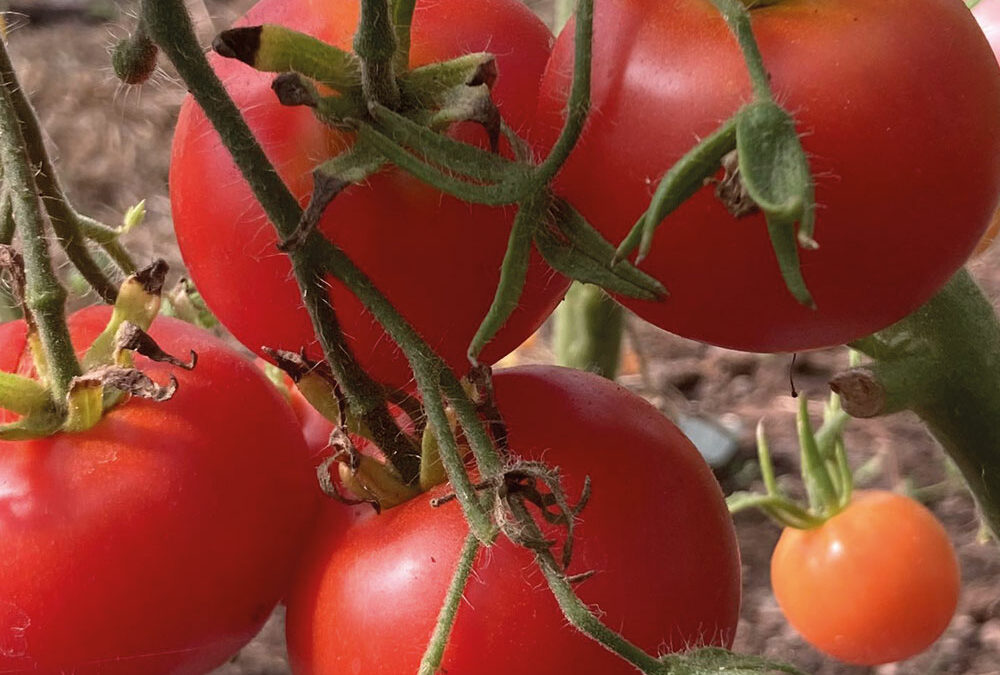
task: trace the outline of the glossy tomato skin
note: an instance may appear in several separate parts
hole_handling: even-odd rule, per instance
[[[1000,0],[980,0],[972,9],[972,13],[987,39],[993,51],[995,57],[1000,61]],[[975,254],[979,255],[986,251],[992,244],[1000,230],[1000,208],[995,213],[986,232],[976,248]]]
[[[681,649],[696,643],[731,645],[739,610],[740,568],[732,524],[714,476],[688,440],[652,406],[617,385],[589,373],[552,367],[523,367],[495,373],[496,401],[507,423],[512,448],[528,459],[542,459],[561,468],[568,493],[575,502],[587,474],[593,479],[593,497],[580,516],[570,573],[596,570],[596,575],[576,587],[584,602],[600,610],[606,622],[646,650]],[[326,508],[288,604],[288,641],[294,672],[315,675],[357,672],[374,675],[415,672],[429,637],[468,529],[455,502],[433,510],[426,494],[375,517],[370,508],[352,511],[333,504]],[[568,626],[528,552],[502,540],[478,556],[442,665],[442,673],[517,674],[624,675],[635,671]]]
[[[771,575],[774,594],[789,623],[811,644],[839,660],[858,665],[874,665],[906,659],[923,651],[941,635],[956,609],[960,583],[957,557],[943,527],[925,507],[906,496],[884,491],[859,492],[848,507],[819,528],[808,530],[785,529],[772,556]]]
[[[340,195],[325,214],[320,227],[361,268],[453,369],[467,370],[466,349],[492,301],[515,209],[473,206],[443,195],[398,170],[386,170]],[[308,344],[313,358],[321,356],[287,258],[275,248],[277,237],[198,106],[190,98],[183,104],[174,138],[170,180],[174,223],[183,257],[208,306],[242,343],[258,353],[263,345],[295,351]],[[493,90],[495,101],[511,128],[524,132],[534,113],[539,80],[553,40],[547,28],[518,0],[486,0],[472,5],[465,0],[420,0],[413,19],[411,64],[416,66],[486,49],[496,55],[500,76]],[[350,140],[317,122],[308,108],[281,107],[270,88],[273,75],[257,73],[244,64],[211,56],[212,64],[286,182],[304,204],[312,190],[311,170],[319,161],[341,152]],[[281,23],[349,50],[358,17],[358,0],[262,0],[239,24]],[[340,283],[331,279],[331,298],[345,334],[362,365],[381,382],[398,387],[408,384],[411,374],[403,356],[354,297]],[[553,274],[534,253],[521,305],[481,358],[492,363],[528,337],[560,300],[569,282]],[[466,124],[454,131],[464,139],[484,143],[483,129]]]
[[[814,311],[798,304],[783,285],[761,214],[736,221],[707,186],[663,222],[641,267],[660,279],[671,294],[663,302],[623,301],[642,317],[676,334],[731,348],[753,351],[794,351],[840,344],[879,330],[917,308],[950,277],[971,252],[996,207],[1000,178],[1000,72],[967,8],[956,0],[792,0],[752,10],[753,27],[778,101],[794,115],[815,181],[817,251],[800,251],[803,276],[819,307]],[[557,181],[557,189],[613,242],[619,242],[648,205],[657,181],[674,162],[751,99],[747,70],[731,32],[708,0],[607,0],[596,5],[592,112],[582,139]],[[543,146],[552,144],[560,126],[572,68],[572,30],[559,36],[543,80],[535,129]]]
[[[27,442],[0,442],[0,671],[116,675],[200,674],[224,662],[257,632],[285,591],[305,535],[313,523],[319,494],[292,411],[255,367],[205,332],[173,319],[157,318],[150,332],[166,351],[183,356],[192,348],[200,357],[192,373],[137,357],[137,365],[160,384],[172,373],[180,384],[174,397],[163,404],[134,399],[114,409],[90,431]],[[0,325],[0,369],[27,372],[23,322]],[[98,334],[109,317],[108,308],[90,308],[70,317],[71,332],[79,350]]]

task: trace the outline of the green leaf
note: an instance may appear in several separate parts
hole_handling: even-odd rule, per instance
[[[718,171],[722,158],[736,147],[736,116],[724,123],[713,133],[701,141],[664,174],[657,187],[649,207],[620,245],[615,255],[616,260],[623,260],[638,246],[637,263],[648,254],[656,228],[671,213],[704,186],[704,181]]]
[[[773,248],[777,257],[782,276],[790,292],[802,304],[811,307],[815,305],[802,276],[797,247],[815,248],[817,243],[812,239],[815,217],[815,208],[812,179],[807,160],[791,116],[772,101],[758,101],[743,108],[737,118],[736,133],[740,178],[747,193],[765,215]]]
[[[557,199],[553,209],[555,220],[549,227],[540,227],[535,234],[536,247],[552,268],[575,280],[600,286],[608,291],[630,297],[648,300],[659,300],[668,293],[660,282],[626,262],[610,266],[615,249],[594,227],[566,202]]]
[[[486,316],[477,331],[467,351],[470,362],[475,363],[483,348],[497,333],[517,307],[524,288],[530,261],[531,244],[535,233],[544,217],[549,204],[548,194],[542,193],[531,197],[520,205],[512,226],[507,249],[502,265],[500,279],[495,296]]]

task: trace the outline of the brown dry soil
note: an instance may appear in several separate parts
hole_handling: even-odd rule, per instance
[[[78,10],[85,5],[114,8],[113,4],[91,0],[14,0],[7,6],[35,16],[12,15],[11,51],[25,88],[38,108],[69,193],[82,211],[114,223],[129,205],[146,198],[149,212],[146,225],[128,236],[128,244],[143,261],[155,255],[167,258],[178,277],[183,269],[170,231],[166,181],[171,128],[183,90],[168,70],[159,72],[152,83],[140,88],[119,86],[109,68],[108,47],[132,25],[130,3],[119,3],[119,15],[111,23],[85,18]],[[735,520],[742,547],[745,596],[736,649],[784,660],[816,675],[961,673],[982,675],[1000,672],[1000,555],[995,545],[976,543],[978,523],[973,504],[915,418],[899,415],[884,419],[850,423],[848,441],[854,466],[864,465],[864,485],[911,490],[925,500],[946,526],[961,556],[964,587],[958,611],[946,633],[928,652],[907,662],[870,669],[844,666],[820,655],[803,642],[784,621],[769,590],[768,559],[779,530],[759,515],[741,515]],[[705,416],[738,430],[739,446],[736,460],[719,473],[726,491],[760,487],[753,459],[753,429],[758,419],[766,418],[779,473],[785,473],[789,490],[799,491],[793,417],[796,404],[790,396],[790,377],[799,390],[817,401],[826,395],[828,378],[847,361],[842,349],[800,355],[793,365],[789,356],[744,354],[692,343],[633,321],[628,340],[632,356],[621,379],[668,412]],[[255,641],[215,673],[277,675],[288,672],[279,612]],[[204,36],[212,34],[209,15],[216,26],[225,26],[247,1],[209,2],[207,9],[197,0]],[[972,266],[991,298],[1000,298],[1000,246]],[[540,340],[509,360],[544,360],[550,356]],[[530,3],[547,10],[545,0]]]

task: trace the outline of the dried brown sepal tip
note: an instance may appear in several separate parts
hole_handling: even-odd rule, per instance
[[[178,382],[173,375],[169,375],[169,383],[165,386],[158,384],[145,374],[135,368],[124,368],[116,366],[106,366],[92,371],[74,380],[74,386],[94,386],[101,385],[122,391],[130,395],[159,402],[169,400],[177,392]]]
[[[157,259],[147,266],[135,273],[135,280],[139,282],[146,293],[157,296],[161,294],[169,267],[165,260],[161,259]]]
[[[310,360],[303,351],[299,353],[267,347],[263,347],[262,351],[271,359],[276,366],[284,372],[296,383],[300,382],[305,376],[314,373],[331,382],[335,381],[332,374],[325,362],[318,362]]]
[[[733,217],[738,218],[746,217],[760,211],[759,207],[750,194],[742,180],[739,167],[739,157],[737,149],[725,154],[721,161],[724,176],[720,179],[711,178],[706,179],[706,183],[716,183],[715,195]]]
[[[131,351],[139,354],[154,361],[168,363],[187,370],[192,370],[197,364],[197,354],[191,349],[190,354],[190,362],[185,362],[163,351],[151,336],[134,324],[126,321],[119,328],[115,337],[115,355],[124,350]]]
[[[25,318],[31,316],[26,305],[25,291],[26,287],[26,277],[23,256],[10,245],[0,245],[0,281],[5,283],[14,301],[18,303]]]
[[[481,62],[467,82],[467,86],[473,87],[485,84],[487,88],[492,89],[498,77],[498,70],[495,59],[492,57]]]
[[[236,59],[253,67],[261,44],[261,35],[263,26],[253,26],[229,29],[222,32],[213,40],[212,49],[222,57]]]
[[[317,92],[299,73],[283,73],[274,78],[271,86],[279,102],[285,106],[301,106],[316,107],[318,103]]]
[[[855,368],[835,376],[830,382],[831,389],[841,397],[841,404],[844,410],[853,417],[862,418],[871,418],[887,413],[888,397],[885,388],[879,380],[874,372],[867,368]]]

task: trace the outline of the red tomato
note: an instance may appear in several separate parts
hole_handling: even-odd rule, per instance
[[[646,650],[679,650],[694,644],[731,645],[737,621],[740,593],[740,566],[733,528],[717,482],[691,443],[655,408],[619,386],[586,372],[550,367],[524,367],[496,373],[496,401],[507,423],[511,447],[525,459],[541,459],[562,469],[566,489],[574,500],[588,474],[593,479],[593,496],[580,516],[570,573],[597,571],[576,588],[585,603],[599,610],[607,623]],[[288,604],[288,641],[294,672],[381,675],[415,672],[431,632],[468,529],[456,503],[433,509],[427,494],[376,516],[370,508],[350,510],[335,504],[327,506]],[[444,657],[442,672],[490,675],[501,673],[599,675],[631,674],[635,670],[568,626],[528,551],[501,538],[495,546],[480,553]],[[447,492],[445,485],[430,494]]]
[[[971,9],[973,14],[991,46],[995,57],[1000,61],[1000,0],[981,0]],[[977,246],[975,251],[976,255],[983,253],[988,249],[1000,231],[1000,209],[995,214],[985,234]]]
[[[158,318],[150,333],[164,349],[184,358],[192,348],[200,358],[192,373],[137,357],[138,366],[160,384],[172,373],[180,383],[174,398],[160,404],[134,398],[111,411],[91,430],[25,442],[0,442],[0,671],[116,675],[201,674],[224,662],[257,632],[286,590],[303,539],[311,526],[319,492],[293,415],[272,385],[250,364],[207,333],[177,320]],[[0,325],[0,369],[27,372],[30,360],[24,352],[24,323]],[[104,327],[110,310],[90,308],[71,317],[71,331],[78,348],[84,347]]]
[[[920,653],[938,638],[948,624],[956,608],[960,581],[956,555],[943,527],[926,508],[910,498],[889,491],[858,492],[849,506],[822,526],[811,530],[785,529],[771,558],[771,576],[774,593],[789,623],[812,645],[841,661],[862,665],[874,665],[901,660]]]
[[[473,206],[443,195],[398,170],[386,170],[337,197],[319,226],[361,268],[454,370],[467,371],[466,349],[493,299],[515,209]],[[276,250],[275,233],[198,106],[189,98],[183,105],[174,138],[170,180],[174,223],[183,257],[203,297],[215,315],[246,346],[259,352],[262,345],[294,351],[308,344],[313,358],[321,356],[287,258]],[[486,49],[496,55],[500,76],[492,92],[509,126],[523,131],[533,118],[539,80],[551,46],[551,33],[517,0],[435,0],[418,2],[413,21],[411,63],[416,66]],[[350,140],[316,121],[309,109],[281,107],[270,88],[273,75],[259,73],[236,61],[212,58],[212,64],[286,182],[305,204],[312,187],[311,170],[319,161],[340,152]],[[340,283],[331,279],[330,299],[358,360],[376,379],[395,387],[406,385],[412,376],[402,355],[358,301]],[[359,1],[262,0],[240,24],[279,23],[313,35],[341,47],[349,49],[358,18]],[[549,272],[540,258],[534,256],[520,307],[481,357],[489,364],[509,352],[534,331],[559,301],[569,283]],[[462,136],[486,141],[484,132],[465,126]]]
[[[797,303],[783,285],[761,213],[736,221],[707,186],[663,222],[641,267],[662,281],[671,295],[661,302],[622,300],[642,317],[676,334],[731,348],[755,351],[793,351],[839,344],[873,333],[909,313],[931,296],[968,257],[996,208],[1000,180],[1000,71],[968,10],[958,0],[801,0],[771,4],[752,10],[753,27],[778,101],[794,115],[815,178],[817,251],[800,251],[803,276],[819,307],[814,311]],[[647,206],[657,181],[674,162],[751,99],[747,68],[728,27],[708,0],[603,0],[596,5],[592,111],[583,138],[558,179],[556,188],[614,243],[621,240]],[[544,77],[535,129],[542,144],[550,144],[561,126],[572,67],[572,29],[560,35]]]

